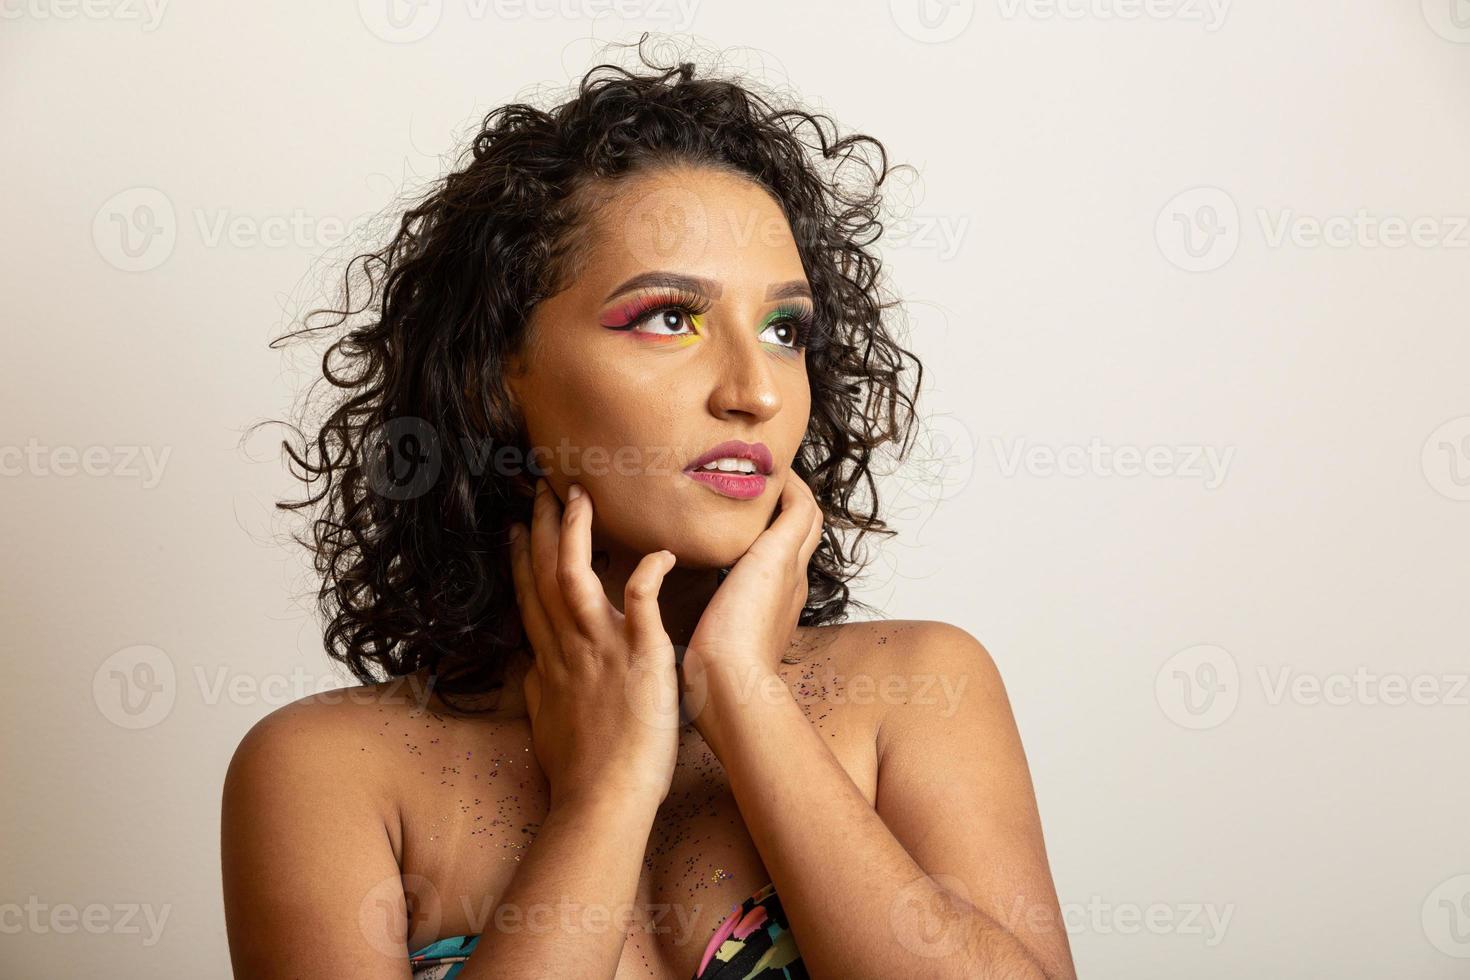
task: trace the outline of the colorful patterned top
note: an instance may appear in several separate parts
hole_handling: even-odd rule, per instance
[[[693,980],[810,980],[801,959],[774,886],[771,882],[732,909],[709,940]],[[409,954],[413,980],[453,980],[476,946],[478,935],[445,938]]]

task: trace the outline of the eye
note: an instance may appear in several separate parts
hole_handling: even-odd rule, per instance
[[[814,316],[811,310],[791,308],[781,308],[771,314],[759,336],[760,341],[791,349],[800,349],[806,346]]]
[[[692,311],[680,306],[670,306],[655,311],[638,322],[629,325],[634,332],[650,334],[656,336],[678,336],[697,334],[692,321]]]
[[[703,315],[708,311],[709,303],[702,297],[675,290],[664,290],[658,292],[640,295],[605,313],[600,322],[606,329],[638,334],[645,340],[691,339],[703,333]]]

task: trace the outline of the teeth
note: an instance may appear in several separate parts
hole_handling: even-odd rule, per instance
[[[748,459],[722,458],[703,465],[700,469],[706,471],[737,472],[747,474],[753,474],[757,472],[755,462]]]

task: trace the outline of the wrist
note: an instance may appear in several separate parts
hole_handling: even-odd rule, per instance
[[[718,755],[721,742],[735,733],[742,724],[761,724],[760,719],[770,711],[796,704],[791,692],[783,678],[770,667],[756,663],[733,663],[726,661],[708,667],[703,679],[705,690],[702,707],[693,721],[707,743]]]
[[[547,812],[574,819],[589,818],[600,821],[652,821],[662,801],[658,793],[647,787],[632,788],[601,784],[553,795]]]

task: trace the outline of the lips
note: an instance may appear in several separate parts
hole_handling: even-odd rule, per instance
[[[773,460],[769,449],[763,443],[748,443],[738,440],[729,440],[714,446],[688,465],[683,472],[721,495],[737,499],[754,499],[765,491],[766,477],[772,472]],[[700,469],[716,460],[750,460],[755,469],[754,473],[725,470]]]
[[[758,473],[769,475],[772,471],[773,463],[771,452],[763,443],[748,443],[738,440],[728,440],[713,447],[688,465],[685,470],[694,470],[711,462],[723,458],[748,459],[754,462]]]

